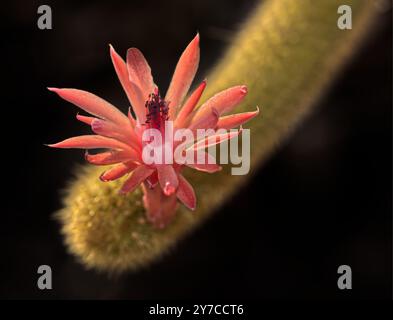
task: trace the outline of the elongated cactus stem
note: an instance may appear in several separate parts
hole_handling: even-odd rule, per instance
[[[234,40],[227,52],[210,74],[207,92],[203,97],[208,97],[222,89],[239,84],[246,84],[249,89],[248,97],[238,110],[242,111],[249,110],[257,105],[262,107],[262,115],[251,121],[251,163],[252,173],[305,115],[352,52],[372,21],[375,13],[372,1],[358,0],[348,0],[344,3],[352,7],[353,30],[340,30],[337,26],[337,8],[343,3],[335,0],[309,1],[305,0],[268,0],[259,5]],[[58,214],[67,246],[86,266],[111,272],[118,272],[143,266],[162,255],[186,234],[213,213],[218,206],[246,181],[249,176],[231,176],[228,165],[222,172],[213,175],[190,172],[185,173],[195,187],[198,199],[197,210],[193,213],[182,207],[178,211],[173,223],[163,230],[157,230],[146,222],[140,190],[124,197],[117,194],[121,182],[102,183],[98,178],[103,168],[89,167],[82,170],[68,189],[63,208]],[[263,208],[263,194],[261,200]]]

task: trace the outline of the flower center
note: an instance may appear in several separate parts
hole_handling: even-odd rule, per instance
[[[168,120],[168,110],[169,112],[168,104],[165,100],[161,98],[158,88],[155,88],[153,93],[149,94],[149,99],[145,102],[146,112],[146,123],[150,128],[159,129],[164,126],[166,120]]]

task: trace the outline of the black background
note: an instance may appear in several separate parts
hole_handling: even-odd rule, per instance
[[[2,141],[2,174],[0,298],[65,299],[230,298],[391,298],[391,212],[392,208],[391,167],[391,99],[392,77],[391,9],[385,11],[361,48],[325,95],[319,101],[312,114],[277,151],[245,188],[204,225],[178,245],[173,252],[145,270],[116,278],[86,270],[66,253],[53,212],[60,208],[61,192],[72,175],[76,164],[83,163],[82,152],[68,150],[56,152],[42,145],[74,135],[86,133],[88,129],[74,119],[77,110],[46,90],[46,86],[75,87],[94,92],[125,109],[126,100],[111,65],[108,49],[109,42],[124,56],[127,48],[133,46],[140,48],[148,58],[158,85],[165,89],[180,53],[198,29],[202,37],[202,61],[198,76],[201,80],[217,60],[232,36],[252,9],[256,1],[187,1],[174,0],[170,1],[101,1],[81,3],[76,1],[45,1],[53,10],[53,30],[39,30],[36,25],[38,1],[16,1],[3,6],[1,115]],[[49,264],[53,271],[53,291],[41,291],[36,287],[37,269],[40,264]],[[353,273],[353,290],[341,291],[337,289],[337,267],[343,264],[351,265]]]

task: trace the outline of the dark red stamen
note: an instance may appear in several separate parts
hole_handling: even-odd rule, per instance
[[[168,120],[168,112],[169,110],[167,102],[161,98],[158,88],[155,88],[154,92],[149,95],[149,99],[145,102],[146,112],[146,122],[151,128],[160,129],[163,125],[166,120]]]

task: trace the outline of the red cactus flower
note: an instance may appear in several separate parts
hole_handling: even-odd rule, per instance
[[[75,89],[48,88],[64,99],[74,104],[95,117],[77,115],[77,119],[91,126],[92,130],[95,134],[73,137],[49,146],[59,148],[106,149],[106,151],[96,154],[90,154],[86,151],[85,157],[88,162],[95,165],[114,165],[100,176],[102,181],[111,181],[132,173],[125,181],[120,191],[122,194],[134,191],[142,183],[144,194],[144,203],[149,221],[159,228],[165,227],[171,220],[174,215],[178,199],[189,209],[194,210],[196,206],[196,197],[193,188],[181,173],[185,165],[197,170],[212,173],[222,168],[210,159],[212,156],[205,151],[204,156],[209,160],[204,163],[166,164],[147,164],[143,161],[142,152],[144,145],[142,138],[145,129],[156,129],[164,134],[166,120],[173,121],[174,131],[187,128],[194,132],[198,129],[229,129],[237,127],[256,116],[259,111],[221,116],[233,110],[243,99],[247,92],[246,86],[235,86],[217,94],[197,109],[196,106],[206,86],[206,81],[203,81],[182,105],[195,75],[199,62],[199,35],[197,34],[180,57],[167,93],[164,100],[160,95],[159,91],[153,80],[150,67],[141,52],[135,48],[127,50],[127,63],[122,59],[110,45],[110,53],[113,64],[121,84],[130,102],[135,119],[130,108],[127,117],[110,103],[88,92]],[[234,136],[230,133],[224,136],[216,134],[214,145]],[[195,150],[207,147],[204,140],[196,142],[193,146]]]

